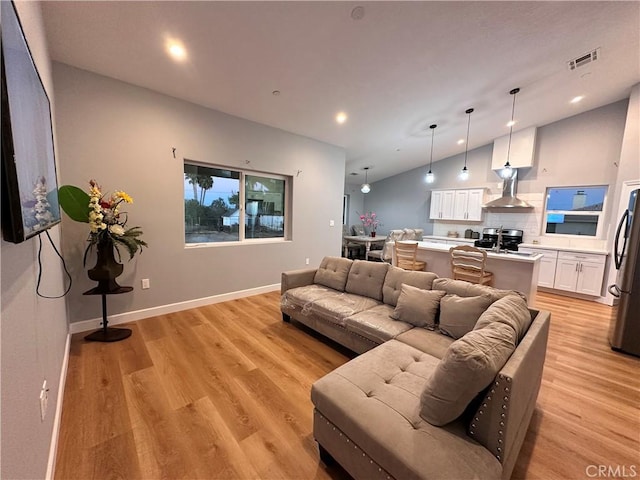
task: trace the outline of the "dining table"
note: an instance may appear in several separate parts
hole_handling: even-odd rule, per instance
[[[365,246],[365,260],[368,260],[368,255],[370,251],[372,244],[381,243],[383,244],[387,238],[385,236],[377,237],[379,236],[374,237],[365,235],[351,236],[353,235],[348,235],[343,237],[345,241],[344,254],[345,257],[348,257],[348,251],[347,242],[350,242],[362,244]]]

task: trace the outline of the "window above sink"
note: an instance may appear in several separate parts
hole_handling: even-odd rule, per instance
[[[602,238],[603,218],[604,207],[607,195],[607,186],[597,186],[557,187],[549,187],[547,191],[545,209],[542,228],[543,235],[584,236],[594,238]]]

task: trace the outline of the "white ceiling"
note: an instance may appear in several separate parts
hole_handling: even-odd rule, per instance
[[[471,118],[469,149],[486,144],[507,133],[513,98],[508,91],[515,87],[522,88],[516,99],[516,130],[533,125],[542,125],[628,97],[631,87],[640,81],[640,2],[595,1],[579,2],[391,2],[55,2],[43,2],[44,18],[52,59],[245,118],[344,147],[347,155],[346,179],[357,184],[363,180],[363,167],[370,166],[369,181],[375,181],[428,163],[431,140],[430,124],[435,123],[434,162],[465,151],[456,141],[466,136],[468,107],[476,108]],[[163,46],[168,38],[180,39],[188,51],[188,60],[180,64],[167,57]],[[599,60],[572,72],[566,62],[599,46]],[[333,118],[340,109],[350,116],[344,125],[338,125]],[[355,6],[364,6],[364,18],[355,21],[350,15]],[[586,96],[579,104],[568,103],[576,95]]]

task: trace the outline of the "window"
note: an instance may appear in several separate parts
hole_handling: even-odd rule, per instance
[[[185,237],[185,244],[204,243],[237,242],[256,239],[277,238],[284,239],[288,220],[286,209],[287,192],[290,184],[290,177],[228,169],[224,167],[209,167],[185,162],[184,167]]]
[[[607,190],[607,186],[587,186],[583,187],[555,187],[547,189],[545,215],[543,228],[544,234],[570,235],[600,237],[603,226],[602,216]]]

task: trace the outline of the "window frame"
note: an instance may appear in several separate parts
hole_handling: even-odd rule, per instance
[[[239,174],[238,199],[238,209],[239,213],[238,222],[238,239],[226,241],[210,241],[186,243],[186,220],[183,207],[183,236],[185,248],[217,247],[265,243],[278,243],[291,241],[292,223],[292,207],[293,177],[289,175],[241,168],[233,166],[218,164],[210,164],[184,158],[183,162],[182,175],[184,184],[185,169],[186,165],[213,169],[226,170]],[[283,197],[283,236],[258,238],[246,238],[245,230],[246,204],[246,175],[275,179],[284,181]],[[183,186],[183,203],[185,191]]]
[[[604,238],[605,228],[605,213],[607,209],[607,205],[609,190],[609,185],[605,184],[597,184],[595,185],[563,186],[549,186],[546,188],[543,213],[542,217],[541,234],[543,236],[567,238],[596,239],[600,240]],[[588,188],[604,188],[604,193],[602,210],[598,211],[554,210],[548,210],[548,204],[551,190],[558,189],[572,189],[579,190]],[[566,233],[548,233],[547,230],[549,214],[557,214],[577,216],[596,216],[598,217],[595,235],[581,235]]]

